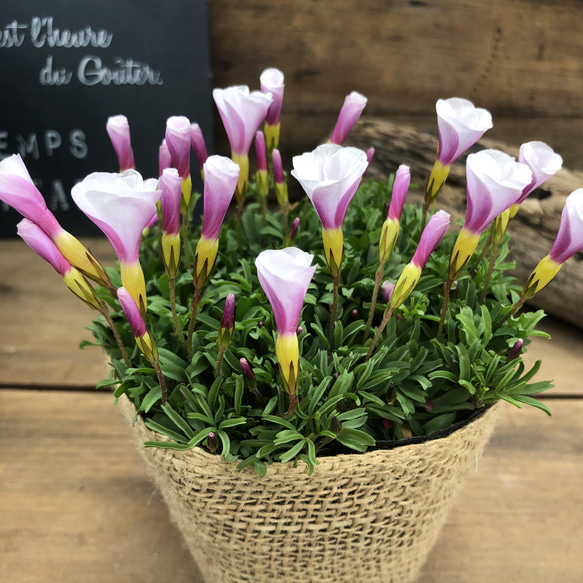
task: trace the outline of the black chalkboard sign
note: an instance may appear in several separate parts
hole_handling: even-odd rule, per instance
[[[166,119],[172,115],[184,115],[200,125],[212,151],[211,95],[210,86],[207,5],[205,0],[84,0],[80,3],[69,0],[3,0],[0,21],[0,157],[20,153],[49,206],[64,227],[77,235],[98,233],[95,227],[76,208],[69,193],[75,182],[94,171],[118,171],[117,160],[105,128],[108,116],[124,113],[129,119],[137,169],[146,177],[156,177],[158,173],[158,148],[164,136]],[[14,236],[20,215],[0,202],[0,237]],[[198,167],[194,156],[192,174],[197,188]]]

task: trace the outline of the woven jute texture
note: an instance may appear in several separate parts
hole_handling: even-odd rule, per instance
[[[444,522],[465,475],[476,468],[477,461],[492,432],[498,407],[494,406],[480,417],[447,437],[413,445],[359,454],[322,457],[312,476],[307,477],[304,465],[276,464],[269,466],[265,479],[255,475],[252,469],[238,471],[235,464],[197,448],[184,452],[142,447],[145,440],[166,439],[148,430],[139,418],[135,423],[134,436],[161,493],[168,504],[173,521],[177,524],[207,583],[284,583],[301,581],[320,583],[409,583],[414,581]],[[128,419],[134,418],[135,408],[124,397],[120,402]]]

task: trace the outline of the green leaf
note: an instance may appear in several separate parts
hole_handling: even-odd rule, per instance
[[[357,429],[343,428],[341,432],[337,437],[337,440],[343,445],[360,452],[366,451],[367,447],[374,445],[375,441],[373,437],[366,433]]]
[[[296,457],[302,450],[306,444],[303,439],[299,441],[287,451],[280,455],[280,462],[285,463]]]
[[[162,405],[162,410],[166,413],[168,417],[186,436],[189,439],[193,437],[194,433],[192,429],[188,424],[171,406],[168,402],[164,405]]]

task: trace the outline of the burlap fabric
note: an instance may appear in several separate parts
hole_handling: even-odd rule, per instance
[[[143,441],[165,438],[148,430],[139,418],[134,426],[134,437],[169,508],[173,521],[177,524],[207,583],[282,583],[302,581],[320,583],[405,583],[414,581],[445,520],[448,511],[465,475],[476,467],[477,461],[493,430],[497,409],[496,405],[479,418],[444,438],[389,450],[322,458],[311,477],[306,476],[304,464],[274,464],[269,466],[265,479],[255,475],[252,469],[238,471],[235,464],[197,448],[184,452],[143,447]],[[128,418],[133,418],[136,409],[124,397],[120,401]]]

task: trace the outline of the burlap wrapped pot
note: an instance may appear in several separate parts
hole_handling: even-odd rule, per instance
[[[465,475],[476,468],[477,461],[492,432],[498,407],[494,406],[477,418],[446,437],[387,450],[320,458],[312,477],[307,476],[304,464],[274,464],[269,466],[266,477],[262,478],[249,469],[239,472],[235,464],[197,448],[185,452],[143,447],[143,441],[166,439],[152,432],[138,418],[134,428],[134,437],[158,487],[169,507],[172,518],[179,528],[207,583],[279,583],[296,582],[339,583],[413,583],[435,541]],[[133,405],[124,397],[120,402],[129,420],[136,414]]]

